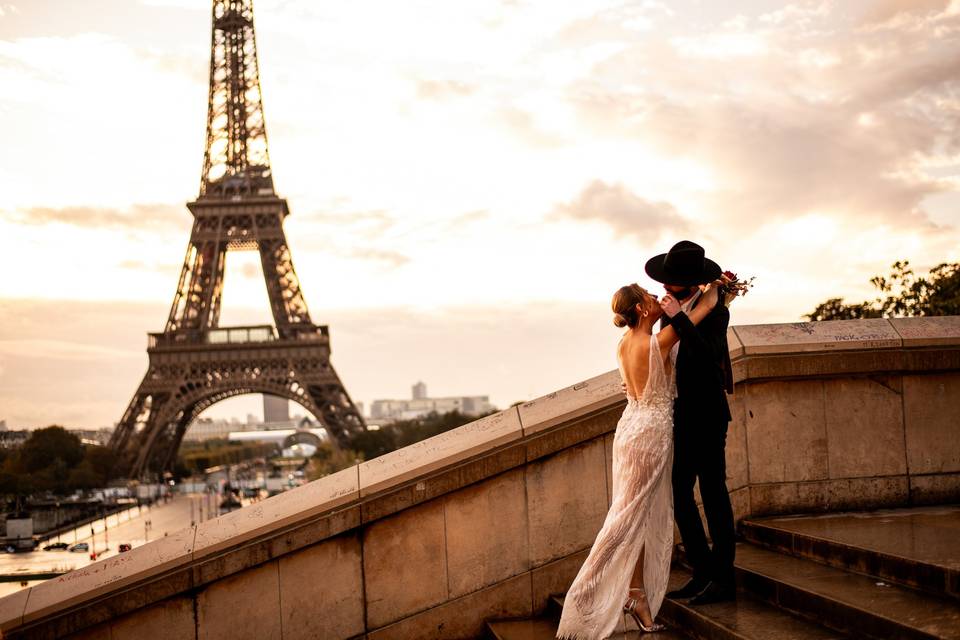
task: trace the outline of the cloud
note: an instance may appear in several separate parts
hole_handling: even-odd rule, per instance
[[[569,203],[558,205],[552,215],[576,220],[599,221],[608,225],[617,233],[636,237],[645,240],[654,240],[665,232],[680,232],[688,228],[688,224],[679,214],[674,206],[668,202],[648,200],[637,195],[621,184],[608,184],[600,180],[594,180],[586,186],[574,200]]]
[[[126,210],[105,207],[83,206],[74,206],[58,208],[46,207],[33,207],[18,211],[12,217],[16,223],[31,225],[43,225],[57,223],[86,228],[104,228],[138,230],[157,230],[180,231],[190,226],[186,223],[189,219],[184,213],[184,207],[180,205],[164,204],[133,204]]]
[[[42,358],[56,360],[79,360],[83,361],[100,360],[107,358],[124,358],[137,357],[141,355],[139,351],[118,349],[105,345],[95,345],[79,343],[66,340],[34,339],[22,339],[20,340],[0,340],[0,357]]]
[[[321,211],[308,214],[302,220],[309,223],[341,228],[350,228],[358,231],[369,237],[379,237],[394,227],[398,221],[396,217],[385,210],[379,209],[369,210],[351,211],[347,210]],[[339,208],[338,203],[333,206]]]
[[[401,253],[396,251],[380,249],[368,247],[356,247],[338,251],[337,254],[343,257],[381,262],[393,267],[400,267],[410,262],[410,257]]]
[[[957,12],[960,8],[954,8],[955,3],[950,0],[883,0],[873,4],[863,17],[863,24],[870,26],[901,27],[911,21],[917,22],[918,18],[931,17],[938,17]]]
[[[416,82],[416,90],[418,98],[429,100],[441,100],[445,99],[470,96],[477,91],[477,87],[473,85],[453,80],[440,80],[418,79]]]
[[[545,129],[534,114],[528,111],[511,106],[502,108],[496,113],[496,119],[507,132],[533,147],[552,149],[562,146],[565,142],[564,136]]]
[[[708,168],[713,185],[687,194],[707,216],[722,215],[726,224],[769,224],[813,213],[840,215],[866,224],[887,223],[894,227],[935,231],[924,205],[931,195],[956,190],[956,183],[925,172],[924,165],[957,155],[960,144],[960,77],[956,73],[960,39],[945,31],[913,31],[914,20],[884,31],[864,31],[827,10],[830,5],[822,4],[805,11],[802,21],[772,14],[739,20],[736,25],[696,30],[681,41],[667,37],[640,42],[598,64],[594,73],[569,87],[568,100],[578,112],[581,123],[597,136],[615,140],[632,139],[671,159],[688,159]],[[683,41],[717,45],[718,51],[700,50],[692,63]],[[763,55],[752,55],[749,43],[764,42]],[[727,57],[741,55],[734,64]]]

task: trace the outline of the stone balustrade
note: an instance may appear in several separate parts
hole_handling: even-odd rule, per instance
[[[230,638],[477,638],[484,619],[533,616],[546,606],[548,595],[567,589],[605,516],[610,497],[612,435],[624,404],[617,372],[612,371],[190,528],[1,599],[0,628],[10,638]],[[728,483],[737,516],[957,502],[960,496],[960,317],[734,326],[729,335],[736,385],[727,442]]]

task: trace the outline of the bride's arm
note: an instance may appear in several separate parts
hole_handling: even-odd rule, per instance
[[[665,296],[660,302],[665,314],[671,319],[671,324],[663,328],[656,336],[664,359],[683,333],[685,338],[695,340],[703,340],[697,331],[685,331],[703,321],[716,306],[719,301],[718,288],[716,284],[712,283],[704,289],[700,302],[688,314],[680,310],[679,303],[671,296]]]

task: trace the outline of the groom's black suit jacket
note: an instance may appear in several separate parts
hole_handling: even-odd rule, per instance
[[[674,404],[674,422],[677,427],[697,429],[698,423],[730,422],[731,416],[726,394],[733,392],[732,370],[726,336],[730,317],[728,308],[718,300],[717,305],[698,325],[694,325],[686,314],[682,311],[671,318],[663,315],[662,326],[673,326],[680,338],[676,367],[677,397]],[[699,298],[693,306],[700,302]]]

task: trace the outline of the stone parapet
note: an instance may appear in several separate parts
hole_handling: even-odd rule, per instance
[[[603,520],[610,501],[612,437],[624,403],[617,371],[611,371],[178,533],[0,599],[0,630],[13,638],[263,638],[477,638],[484,619],[534,615],[544,608],[549,594],[564,590],[576,573]],[[727,441],[728,486],[737,516],[948,502],[960,500],[960,317],[732,326],[729,338],[736,382]]]

